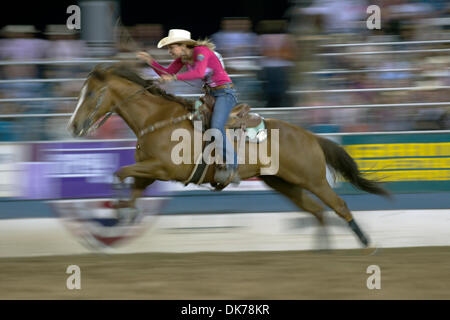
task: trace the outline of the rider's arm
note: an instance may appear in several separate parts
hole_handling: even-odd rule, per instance
[[[201,48],[200,48],[194,52],[194,64],[191,70],[178,74],[177,77],[178,80],[186,80],[203,79],[205,75],[209,54],[210,53],[205,50]]]
[[[154,60],[153,59],[152,63],[149,65],[155,68],[153,68],[158,74],[159,75],[167,74],[171,74],[173,75],[177,73],[183,67],[183,63],[182,63],[180,58],[179,58],[175,60],[166,68],[165,68],[158,63]]]

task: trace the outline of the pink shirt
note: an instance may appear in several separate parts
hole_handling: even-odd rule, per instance
[[[159,75],[166,74],[160,70],[163,70],[169,74],[176,74],[185,64],[188,70],[177,75],[177,80],[190,80],[201,79],[211,87],[215,87],[232,82],[223,67],[220,61],[214,52],[205,46],[199,46],[193,48],[193,55],[194,65],[188,64],[189,63],[184,64],[179,57],[171,63],[168,68],[164,68],[154,60],[151,65],[155,67],[154,69]]]

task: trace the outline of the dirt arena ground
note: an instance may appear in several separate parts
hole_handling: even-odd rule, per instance
[[[328,252],[308,252],[304,251],[276,252],[206,253],[164,254],[93,255],[0,259],[0,299],[291,299],[450,299],[450,247],[421,247],[419,248],[379,249],[374,256],[363,250],[344,250]],[[69,265],[78,265],[81,270],[81,290],[68,290],[65,285],[69,275],[65,272]],[[381,270],[381,289],[369,290],[366,285],[369,275],[366,271],[369,265],[378,265]]]

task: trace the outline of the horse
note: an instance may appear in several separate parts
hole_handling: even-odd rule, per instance
[[[195,155],[191,155],[191,162],[178,164],[171,160],[171,152],[178,142],[171,139],[172,132],[177,129],[183,129],[194,135],[194,126],[189,114],[194,102],[168,93],[159,87],[156,81],[142,79],[131,67],[120,64],[114,64],[110,66],[97,65],[89,74],[82,87],[75,110],[69,120],[68,129],[74,137],[82,137],[87,135],[89,131],[100,126],[111,113],[117,113],[137,136],[135,155],[135,164],[122,167],[114,174],[121,183],[128,177],[134,178],[131,188],[130,198],[125,205],[132,207],[148,186],[156,180],[186,182],[195,166]],[[239,164],[238,170],[241,180],[258,177],[270,187],[287,197],[301,210],[311,213],[317,220],[320,226],[325,226],[324,215],[324,206],[306,192],[312,193],[339,216],[346,221],[364,247],[369,247],[369,239],[356,222],[345,201],[336,194],[326,179],[326,171],[327,165],[356,187],[364,191],[386,197],[390,197],[390,193],[377,181],[364,178],[355,161],[341,146],[331,140],[318,136],[303,128],[277,119],[265,118],[268,147],[275,142],[278,146],[278,171],[274,174],[263,174],[264,165],[260,162]],[[214,166],[209,166],[202,182],[214,184]],[[278,131],[278,141],[274,140],[273,129]],[[252,142],[246,141],[245,145],[247,153]]]

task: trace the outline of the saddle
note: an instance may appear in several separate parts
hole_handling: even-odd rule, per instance
[[[256,127],[260,126],[264,119],[259,115],[255,113],[250,113],[251,108],[248,104],[242,103],[236,105],[231,111],[227,122],[224,128],[233,129],[244,129],[249,128]],[[197,109],[198,113],[194,120],[198,120],[202,121],[203,125],[203,130],[209,129],[210,125],[211,116],[213,112],[215,103],[215,98],[211,95],[207,93],[199,99],[200,103]]]
[[[258,143],[266,139],[264,118],[255,113],[250,113],[250,106],[246,104],[242,103],[235,106],[230,113],[228,120],[225,126],[226,129],[240,129],[244,131],[247,140],[253,142]],[[202,121],[202,132],[204,132],[210,128],[210,123],[215,103],[215,98],[207,92],[195,104],[193,112],[194,116],[192,121]],[[185,185],[191,183],[200,184],[202,183],[209,166],[202,159],[202,155],[200,155],[188,179],[184,181]],[[216,189],[214,190],[219,191],[226,187],[232,181],[229,181],[223,184],[215,182],[210,184]],[[203,149],[207,146],[205,143]]]

